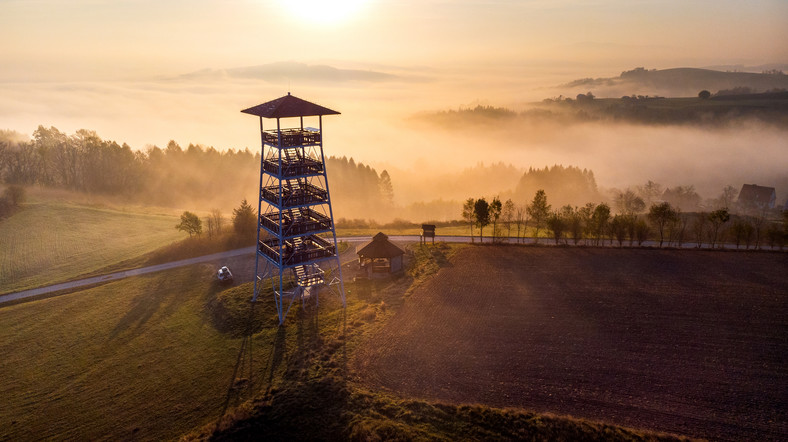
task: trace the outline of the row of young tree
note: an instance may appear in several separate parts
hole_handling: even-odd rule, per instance
[[[201,219],[198,215],[189,211],[184,211],[180,217],[180,223],[174,227],[178,230],[188,233],[190,237],[202,235],[204,231],[203,227],[204,225],[208,237],[212,238],[220,236],[225,232],[225,219],[222,213],[219,209],[212,209],[208,215]],[[253,238],[257,227],[257,221],[256,210],[244,199],[238,207],[233,210],[233,214],[230,220],[232,228],[232,234],[241,239],[248,239]]]
[[[552,238],[556,244],[595,245],[616,244],[620,247],[626,243],[631,246],[653,240],[660,246],[680,246],[693,242],[699,248],[706,244],[713,248],[728,242],[740,247],[760,249],[764,245],[782,249],[788,239],[788,211],[784,211],[782,222],[768,220],[764,210],[755,215],[732,215],[725,206],[708,212],[702,211],[686,213],[666,201],[652,202],[645,214],[646,204],[644,200],[630,191],[621,193],[615,201],[618,212],[614,214],[607,203],[588,203],[581,207],[565,205],[555,210],[548,204],[546,192],[541,189],[536,191],[532,201],[525,205],[516,205],[510,198],[503,202],[496,196],[489,202],[484,198],[466,200],[463,206],[462,216],[474,238],[474,227],[479,229],[479,242],[483,241],[485,227],[492,225],[492,238],[494,242],[509,241],[524,242],[529,228],[537,243],[542,233]]]

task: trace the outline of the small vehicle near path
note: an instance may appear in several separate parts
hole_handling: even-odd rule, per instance
[[[227,266],[222,266],[218,271],[217,275],[218,281],[222,284],[231,284],[233,281],[233,276],[230,270]]]

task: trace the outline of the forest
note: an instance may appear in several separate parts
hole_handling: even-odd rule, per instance
[[[258,179],[261,153],[248,150],[221,150],[190,143],[185,149],[172,140],[165,147],[151,146],[145,151],[134,151],[128,144],[102,139],[93,131],[82,129],[69,136],[54,127],[47,128],[40,126],[34,131],[31,141],[16,132],[0,131],[0,181],[8,185],[28,186],[33,185],[71,190],[110,197],[118,202],[170,207],[192,207],[204,210],[217,209],[227,211],[236,206],[244,197],[253,202]],[[346,158],[327,157],[326,161],[335,211],[341,216],[351,217],[366,216],[390,204],[393,196],[391,179],[385,170],[379,173],[368,165]]]
[[[755,121],[781,127],[788,127],[788,91],[778,89],[765,92],[757,92],[747,86],[712,92],[700,90],[697,97],[672,98],[644,95],[625,95],[618,98],[599,98],[592,92],[581,93],[573,97],[560,96],[545,99],[540,103],[533,103],[520,113],[508,108],[488,105],[426,114],[426,121],[449,128],[461,128],[469,124],[476,125],[506,122],[527,122],[538,123],[550,121],[565,124],[595,121],[608,122],[621,122],[650,125],[685,125],[720,126],[743,121]]]

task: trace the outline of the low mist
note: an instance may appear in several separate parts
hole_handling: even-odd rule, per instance
[[[546,119],[461,120],[450,126],[433,123],[431,113],[479,106],[501,106],[520,112],[543,100],[590,86],[597,97],[605,97],[605,86],[592,83],[566,86],[587,73],[565,69],[558,75],[516,66],[510,69],[379,67],[361,75],[357,69],[340,81],[318,82],[302,75],[290,83],[286,73],[270,79],[253,78],[258,69],[245,70],[242,77],[217,73],[125,82],[20,85],[0,84],[0,109],[15,110],[1,115],[8,127],[29,137],[39,124],[71,135],[84,128],[144,156],[157,146],[164,150],[172,139],[186,152],[191,144],[223,161],[202,161],[198,167],[184,161],[171,164],[169,175],[183,180],[178,186],[170,186],[168,196],[148,195],[154,203],[200,210],[219,208],[227,213],[244,198],[255,202],[258,183],[260,142],[258,120],[238,111],[288,93],[343,113],[323,118],[325,154],[369,167],[363,193],[355,183],[349,167],[327,164],[336,217],[372,219],[382,222],[400,217],[415,221],[459,219],[464,199],[499,196],[523,205],[531,198],[517,193],[518,184],[527,171],[560,165],[590,171],[595,179],[597,203],[610,197],[610,190],[638,186],[650,180],[667,187],[692,185],[704,200],[718,197],[725,185],[740,188],[743,183],[776,187],[779,205],[788,198],[788,128],[750,121],[735,121],[718,126],[652,125],[602,121],[569,121]],[[384,169],[390,176],[394,199],[385,200],[369,177],[373,173],[379,178]],[[548,194],[548,201],[555,206],[578,203],[577,199]],[[167,181],[145,184],[151,189],[167,187]],[[8,131],[5,138],[12,144],[20,141]],[[608,92],[621,93],[616,83]],[[233,157],[221,157],[232,149]],[[625,69],[615,69],[611,77]]]

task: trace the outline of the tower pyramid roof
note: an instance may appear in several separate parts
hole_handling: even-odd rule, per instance
[[[331,115],[339,114],[341,113],[296,97],[288,93],[287,95],[258,105],[241,111],[241,112],[266,118],[282,118],[306,116]]]

